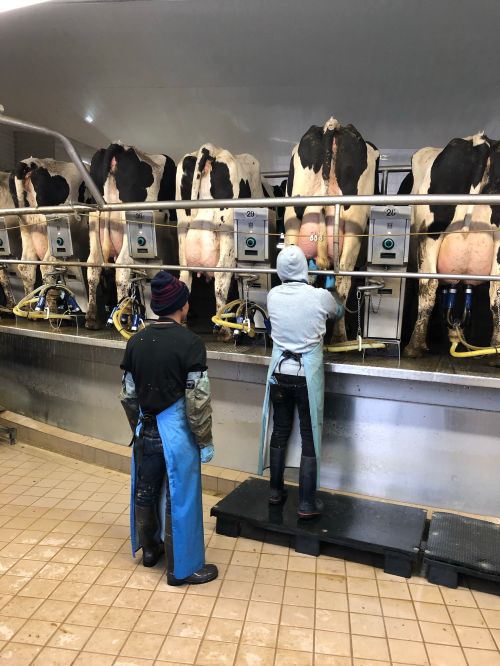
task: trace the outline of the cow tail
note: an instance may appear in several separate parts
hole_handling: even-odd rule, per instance
[[[323,130],[323,155],[322,176],[325,188],[325,194],[328,194],[328,186],[332,167],[332,163],[335,158],[333,149],[334,139],[334,134],[336,130],[340,125],[338,121],[332,117],[325,123]]]
[[[191,200],[197,200],[199,196],[202,174],[207,162],[209,159],[213,161],[214,157],[210,155],[210,149],[206,146],[202,146],[199,150],[197,156],[196,162],[193,174],[193,178],[191,194]]]

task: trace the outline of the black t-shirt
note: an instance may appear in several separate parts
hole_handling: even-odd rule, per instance
[[[129,339],[121,365],[122,369],[131,372],[135,385],[139,403],[144,413],[156,415],[184,396],[188,372],[207,370],[205,345],[197,335],[172,320],[164,322],[152,324]]]

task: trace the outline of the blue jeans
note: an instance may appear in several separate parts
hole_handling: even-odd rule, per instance
[[[142,436],[136,439],[134,446],[134,454],[137,467],[137,481],[135,499],[136,504],[140,506],[156,506],[158,502],[163,482],[166,472],[166,467],[163,446],[156,422],[155,417],[144,420]]]

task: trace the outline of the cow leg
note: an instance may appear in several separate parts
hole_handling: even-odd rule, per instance
[[[188,231],[187,225],[182,225],[178,222],[178,238],[179,260],[179,266],[187,266],[186,251],[186,239]],[[192,279],[192,274],[190,271],[180,270],[180,280],[185,283],[189,290],[191,291]]]
[[[412,358],[418,358],[423,356],[424,352],[428,350],[426,338],[429,321],[435,302],[436,294],[439,282],[437,279],[419,279],[418,304],[418,311],[416,323],[409,342],[404,351],[404,356]],[[428,237],[424,237],[420,240],[419,255],[419,273],[437,273],[437,261],[443,237],[441,236],[437,239]]]
[[[235,267],[234,246],[234,241],[233,234],[222,231],[219,235],[219,260],[216,267]],[[232,273],[220,272],[214,273],[214,279],[216,306],[217,313],[227,302],[228,295],[232,277]],[[222,328],[218,335],[223,341],[228,341],[232,339],[232,334],[230,330]],[[228,217],[232,217],[232,212]]]
[[[131,282],[132,274],[132,270],[127,268],[116,268],[115,273],[117,296],[118,303],[123,298],[127,296]],[[131,264],[135,262],[130,255],[128,240],[128,235],[124,232],[122,247],[116,261],[117,264]]]
[[[97,307],[96,298],[97,288],[99,284],[102,269],[99,267],[89,267],[87,269],[88,291],[88,307],[86,315],[86,329],[96,330],[100,328],[100,323],[97,316]],[[89,213],[89,231],[90,251],[88,259],[88,263],[102,264],[104,260],[103,250],[101,245],[100,232],[100,218],[101,214],[96,212]]]
[[[320,213],[319,218],[319,228],[317,250],[316,264],[319,270],[326,270],[330,267],[330,263],[328,255],[327,228],[324,213]]]
[[[20,228],[22,244],[22,260],[37,260],[38,258],[31,235],[29,226],[27,226],[21,222]],[[18,264],[18,270],[22,280],[25,293],[27,295],[34,290],[36,278],[36,265]],[[30,223],[30,217],[28,217],[27,222]]]
[[[287,207],[285,210],[285,217],[284,221],[285,233],[285,245],[298,245],[298,241],[300,233],[301,227],[301,220],[297,216],[293,207]]]
[[[54,266],[46,264],[40,267],[43,284],[50,285],[57,283],[55,277],[48,275],[54,270]],[[47,296],[46,305],[50,313],[54,313],[56,311],[57,303],[57,293],[55,290],[51,290]],[[47,250],[42,261],[55,262],[56,260],[50,253],[49,247]]]
[[[493,324],[493,328],[491,344],[492,347],[500,347],[500,281],[491,281],[489,290],[490,298],[490,307],[492,315]],[[500,275],[500,231],[496,231],[495,236],[495,240],[493,260],[493,264],[491,270],[491,275]],[[498,354],[490,358],[490,365],[496,366],[500,366],[500,356]]]
[[[361,235],[364,230],[354,221],[346,220],[342,249],[339,264],[339,270],[344,271],[353,271],[359,254],[361,243]],[[351,286],[351,276],[336,276],[336,285],[337,291],[344,304],[346,303]],[[343,342],[347,340],[345,324],[345,317],[336,320],[334,324],[332,338],[333,343]],[[342,219],[340,222],[341,229],[344,229]]]
[[[0,286],[3,290],[6,302],[4,307],[11,310],[15,305],[15,300],[13,294],[8,276],[6,270],[2,267],[0,267]]]

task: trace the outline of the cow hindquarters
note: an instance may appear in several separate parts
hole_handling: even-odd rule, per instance
[[[494,347],[500,347],[500,281],[492,281],[490,283],[490,307],[492,315],[493,324],[493,328],[491,345]],[[493,264],[491,270],[491,275],[500,275],[500,230],[495,231],[495,239],[493,260]],[[500,366],[500,354],[491,357],[490,364],[496,366]]]
[[[427,333],[429,321],[434,307],[438,283],[438,279],[419,279],[418,302],[418,308],[417,319],[409,342],[404,351],[404,356],[412,358],[419,358],[428,350],[427,343]],[[419,273],[436,273],[439,253],[443,237],[441,235],[439,238],[421,237],[419,251]]]

